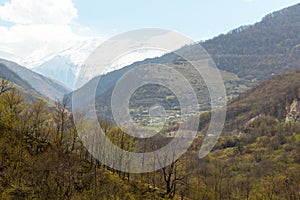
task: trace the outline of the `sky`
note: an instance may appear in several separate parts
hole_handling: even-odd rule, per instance
[[[109,0],[105,1],[97,0],[0,0],[0,57],[3,52],[21,57],[25,57],[28,59],[42,57],[51,52],[59,50],[71,43],[72,41],[83,40],[94,37],[104,40],[120,33],[136,29],[145,28],[160,28],[174,30],[179,32],[197,41],[208,39],[218,35],[229,31],[242,25],[252,24],[261,20],[262,17],[269,13],[298,3],[300,0],[233,0],[223,1],[212,0],[208,1],[194,0],[130,0],[124,1]]]
[[[200,40],[210,38],[219,34],[227,32],[242,25],[251,24],[261,20],[262,17],[271,12],[299,3],[299,0],[230,0],[226,1],[218,0],[164,0],[132,0],[122,1],[110,0],[106,1],[80,0],[74,0],[74,4],[78,9],[79,16],[77,22],[90,28],[98,33],[110,36],[118,33],[134,29],[149,27],[165,28],[178,31],[190,37],[195,40]]]

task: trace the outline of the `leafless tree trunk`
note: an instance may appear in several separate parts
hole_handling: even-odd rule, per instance
[[[10,85],[8,80],[2,79],[0,83],[0,95],[8,91],[12,88]]]

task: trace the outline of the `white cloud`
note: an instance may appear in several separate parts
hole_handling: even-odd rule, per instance
[[[67,25],[47,24],[34,24],[30,25],[15,25],[11,27],[0,27],[1,41],[1,43],[15,43],[20,42],[24,40],[28,40],[51,41],[55,40],[56,41],[63,41],[67,38],[70,40],[74,39],[78,36],[72,31],[71,27]]]
[[[3,57],[27,66],[25,67],[33,67],[46,58],[50,59],[52,55],[68,48],[76,42],[85,40],[90,38],[83,35],[77,30],[88,30],[88,27],[83,27],[71,21],[78,17],[77,10],[71,0],[11,0],[0,7],[0,20],[12,22],[13,26],[0,26],[0,53],[2,52],[1,56],[5,55],[9,55],[9,57]],[[72,28],[73,25],[76,28]]]
[[[13,22],[19,24],[68,24],[74,19],[78,16],[77,10],[71,0],[13,0],[6,3],[0,7],[0,19],[6,21]]]
[[[54,56],[64,51],[69,48],[74,48],[74,45],[79,44],[83,42],[92,40],[92,38],[87,36],[79,35],[73,31],[73,29],[68,25],[42,24],[44,25],[36,24],[30,25],[15,25],[11,27],[1,27],[0,25],[0,58],[2,55],[2,58],[14,61],[29,68],[36,67],[41,64],[41,63],[51,59]],[[4,52],[15,55],[15,57],[4,57],[1,52]],[[103,41],[102,37],[97,37],[96,43],[99,45],[98,41]],[[73,60],[80,59],[85,59],[85,57],[79,57]],[[87,50],[88,53],[92,50]]]

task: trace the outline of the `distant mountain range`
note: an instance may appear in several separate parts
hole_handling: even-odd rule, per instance
[[[243,26],[233,30],[228,33],[200,43],[205,48],[215,61],[217,66],[223,73],[228,75],[223,77],[225,82],[227,94],[232,98],[259,83],[275,75],[288,71],[292,71],[300,68],[300,4],[272,13],[264,17],[261,22],[247,26]],[[161,63],[181,69],[181,73],[185,75],[191,73],[189,66],[185,70],[183,66],[188,66],[188,62],[181,60],[175,53],[170,53],[161,57],[152,59],[147,59],[141,62],[137,62],[121,69],[107,74],[101,78],[101,85],[98,85],[96,96],[98,104],[96,108],[103,116],[110,116],[110,103],[111,91],[116,83],[122,75],[131,70],[145,64],[154,63]],[[178,50],[184,56],[197,60],[199,54],[193,45]],[[90,86],[99,78],[95,78],[75,92],[91,90]],[[145,89],[141,92],[136,94],[136,99],[140,99],[153,91]],[[209,98],[208,94],[204,95],[203,90],[198,90],[198,94],[204,101],[208,102]],[[90,97],[86,96],[82,98],[82,103],[88,102]],[[197,90],[201,84],[200,78],[195,85]],[[147,102],[153,102],[153,99],[149,98]],[[205,105],[202,109],[208,109]],[[155,95],[151,98],[157,98]],[[144,106],[148,106],[146,102]]]
[[[64,84],[67,88],[73,89],[74,84],[81,65],[83,64],[88,57],[101,43],[103,39],[99,38],[88,38],[75,41],[65,48],[60,50],[51,52],[45,56],[38,55],[31,55],[26,58],[21,58],[8,52],[0,51],[0,58],[13,61],[30,69],[42,75],[58,81]],[[125,58],[110,66],[106,72],[114,71],[130,64],[132,64],[132,56],[134,57],[134,60],[143,60],[149,57],[162,56],[156,52],[151,51],[147,52],[137,52],[130,57]],[[43,47],[36,51],[43,51]],[[47,49],[47,44],[44,48]],[[42,55],[45,53],[41,53]]]
[[[17,56],[10,52],[0,51],[0,58],[7,60],[13,61],[42,75],[58,81],[64,84],[66,87],[71,88],[73,87],[74,81],[80,67],[88,56],[103,40],[99,38],[84,38],[79,40],[72,42],[65,47],[59,48],[55,50],[51,50],[51,49],[47,43],[35,51],[24,57]]]

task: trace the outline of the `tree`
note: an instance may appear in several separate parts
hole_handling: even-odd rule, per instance
[[[0,95],[8,91],[12,88],[10,85],[8,80],[2,79],[1,78],[0,87]]]
[[[173,146],[170,147],[170,151],[165,153],[167,154],[161,159],[162,160],[158,159],[158,163],[160,164],[161,168],[161,173],[163,181],[165,186],[166,192],[166,196],[172,198],[177,194],[179,186],[181,186],[181,195],[184,196],[184,190],[185,192],[188,185],[188,178],[190,174],[187,170],[187,167],[188,157],[182,156],[178,159],[175,159],[176,151],[179,149],[175,149],[180,146],[180,139],[175,142]],[[166,166],[166,165],[171,161],[170,165]]]
[[[72,115],[67,108],[67,106],[69,102],[68,98],[65,97],[60,101],[55,102],[55,109],[53,113],[54,131],[52,139],[53,139],[53,142],[56,146],[59,152],[64,153],[70,152],[74,150],[74,146],[78,138],[74,124]]]
[[[48,119],[48,113],[46,107],[46,102],[42,100],[41,100],[37,102],[33,102],[29,114],[30,115],[32,124],[30,124],[31,128],[31,132],[33,136],[37,138],[45,141],[49,138],[48,132],[50,132],[46,129],[45,124]]]

